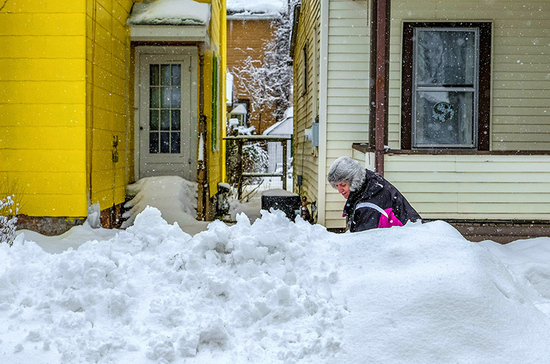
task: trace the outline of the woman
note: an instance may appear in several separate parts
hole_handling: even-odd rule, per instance
[[[420,216],[399,191],[389,182],[374,172],[363,168],[359,162],[348,157],[340,157],[331,166],[328,175],[328,182],[341,193],[343,197],[347,199],[344,209],[348,229],[352,232],[361,231],[381,227],[402,226],[408,221],[422,220]]]

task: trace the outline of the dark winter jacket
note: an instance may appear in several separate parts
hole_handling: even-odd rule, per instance
[[[390,183],[382,177],[374,172],[367,169],[365,181],[359,190],[351,192],[347,200],[344,210],[349,231],[354,232],[361,231],[381,227],[400,226],[405,224],[409,220],[413,221],[420,220],[420,216],[399,191]]]

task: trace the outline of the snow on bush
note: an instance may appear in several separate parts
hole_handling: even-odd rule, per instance
[[[0,200],[0,243],[6,243],[11,246],[15,237],[17,218],[16,216],[18,211],[18,204],[14,202],[14,196],[10,195]]]

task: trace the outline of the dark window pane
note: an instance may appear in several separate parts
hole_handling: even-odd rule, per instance
[[[181,108],[181,88],[177,87],[172,87],[171,98],[172,96],[171,107],[174,108]]]
[[[414,126],[415,130],[415,146],[420,147],[426,147],[438,145],[469,147],[474,146],[474,134],[473,130],[474,120],[474,101],[473,92],[418,92],[416,102],[416,121]]]
[[[171,67],[172,74],[172,78],[171,83],[173,86],[180,86],[181,84],[181,65],[177,64],[173,64]]]
[[[155,65],[151,64],[150,67],[150,85],[159,85],[160,81],[160,78],[159,65]]]
[[[160,104],[160,89],[157,87],[150,87],[150,108],[158,108]]]
[[[150,130],[158,130],[159,128],[159,110],[150,109]]]
[[[162,105],[161,107],[165,108],[169,108],[171,105],[171,89],[168,87],[162,87],[161,91],[162,93]]]
[[[172,131],[176,131],[180,130],[180,124],[181,126],[180,118],[180,114],[181,116],[180,110],[172,110],[171,113],[171,129]]]
[[[161,130],[170,130],[170,110],[166,110],[165,109],[161,110]]]
[[[171,75],[170,65],[168,64],[164,64],[162,65],[161,66],[161,81],[163,86],[168,86],[170,85]]]
[[[170,133],[168,132],[161,132],[161,153],[170,153]]]
[[[418,76],[417,81],[419,85],[473,85],[474,81],[475,61],[475,32],[467,30],[461,31],[422,30],[418,32],[417,63]]]
[[[155,132],[150,132],[152,133],[149,133],[150,138],[149,141],[149,152],[152,153],[158,153],[159,151],[159,134]]]
[[[180,133],[178,132],[172,132],[171,135],[172,140],[171,147],[171,153],[175,154],[179,154],[180,152]]]

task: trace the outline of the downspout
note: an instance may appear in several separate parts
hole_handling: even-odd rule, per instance
[[[203,42],[198,45],[199,55],[199,114],[198,137],[198,152],[197,175],[198,190],[197,213],[197,220],[204,220],[205,216],[206,197],[208,187],[207,178],[207,171],[206,167],[207,163],[206,134],[207,134],[206,121],[206,116],[204,113],[204,69],[205,46]]]
[[[388,117],[388,89],[389,67],[389,44],[391,7],[390,0],[372,0],[371,39],[371,48],[370,63],[374,70],[371,69],[371,76],[374,76],[374,87],[371,82],[370,95],[370,107],[371,113],[370,120],[372,126],[373,116],[372,111],[374,107],[374,135],[375,162],[376,172],[383,176],[384,174],[384,160],[386,133],[386,128]],[[374,99],[375,105],[371,104]]]

